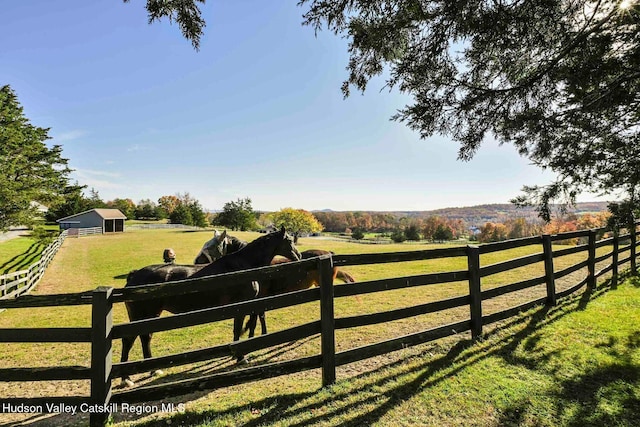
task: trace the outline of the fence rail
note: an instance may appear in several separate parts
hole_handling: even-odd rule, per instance
[[[196,226],[192,226],[181,224],[134,224],[129,226],[128,224],[127,229],[180,229],[195,230],[199,230],[204,229]]]
[[[628,235],[596,240],[598,229],[521,239],[484,245],[392,253],[326,256],[292,263],[184,281],[126,289],[99,288],[91,292],[53,296],[25,296],[13,301],[0,301],[0,308],[87,304],[92,304],[92,325],[85,328],[66,328],[0,329],[0,342],[91,342],[91,367],[65,367],[0,369],[0,381],[69,380],[90,377],[91,395],[83,396],[20,399],[20,402],[82,401],[105,406],[109,403],[148,401],[200,390],[209,390],[321,367],[323,386],[336,381],[336,367],[411,346],[470,331],[473,338],[481,337],[484,326],[510,317],[540,304],[554,305],[556,301],[584,287],[593,290],[599,277],[611,271],[611,287],[617,286],[620,266],[629,262],[632,273],[636,271],[638,223]],[[319,303],[320,320],[242,341],[139,361],[112,363],[112,341],[123,337],[186,327],[231,318],[239,314],[287,307],[310,302]],[[184,283],[189,282],[189,293],[232,286],[236,283],[277,277],[316,269],[320,276],[320,287],[182,314],[119,324],[112,324],[112,308],[115,303],[184,294]],[[145,386],[123,391],[111,391],[111,381],[117,377],[207,360],[226,355],[244,354],[314,336],[320,333],[320,354],[162,384]],[[453,282],[468,282],[468,294],[392,310],[355,316],[335,317],[334,302],[339,298],[421,286],[441,286]],[[465,306],[469,307],[468,318],[414,333],[338,352],[336,348],[336,330],[379,324]],[[332,282],[333,266],[342,266],[426,260],[438,258],[467,258],[467,269],[368,281],[334,287]],[[510,293],[543,285],[547,295],[486,315],[484,302]],[[541,262],[541,276],[482,290],[483,282],[488,276]],[[490,265],[481,266],[481,255],[530,245],[540,245],[541,252]],[[586,268],[587,276],[561,291],[556,290],[556,280]],[[563,257],[583,252],[587,259],[561,269],[554,268]],[[553,250],[551,242],[585,238],[588,243],[565,249]],[[91,414],[91,425],[105,425],[107,413]],[[611,252],[596,256],[596,248],[612,246]],[[596,271],[597,263],[611,260],[609,264]],[[628,250],[630,256],[622,258]]]
[[[70,228],[66,230],[68,233],[68,237],[82,237],[86,236],[99,235],[103,234],[103,227],[87,227],[85,228]]]

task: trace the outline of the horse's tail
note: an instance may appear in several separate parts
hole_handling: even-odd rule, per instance
[[[356,282],[356,281],[353,276],[352,276],[348,273],[342,270],[337,270],[336,277],[337,278],[341,280],[345,283],[352,283]]]

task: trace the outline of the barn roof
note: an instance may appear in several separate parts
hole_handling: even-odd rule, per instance
[[[59,219],[55,222],[63,222],[70,219],[80,216],[93,211],[97,214],[104,219],[126,219],[126,217],[120,210],[116,209],[92,209],[86,211]]]

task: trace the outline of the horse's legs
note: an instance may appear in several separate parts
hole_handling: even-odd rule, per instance
[[[128,361],[128,357],[131,350],[135,341],[136,337],[122,337],[122,344],[121,363]],[[122,377],[122,384],[130,387],[134,385],[133,381],[132,381],[128,375]]]
[[[141,334],[140,336],[142,348],[143,356],[145,359],[150,358],[152,357],[150,344],[151,340],[151,334]]]
[[[126,302],[125,304],[128,314],[129,319],[131,322],[139,320],[150,319],[159,317],[162,311],[162,306],[145,307],[136,302]],[[129,353],[137,337],[125,337],[123,340],[123,344],[121,362],[124,362],[128,360]],[[150,345],[151,339],[151,334],[140,335],[143,354],[144,358],[151,358],[151,349]],[[122,382],[128,386],[132,386],[135,384],[128,375],[122,376]]]
[[[263,335],[267,334],[266,316],[264,311],[257,314],[255,313],[251,313],[245,326],[243,332],[249,331],[248,338],[251,338],[255,336],[255,331],[257,324],[258,319],[260,320],[261,328],[261,334]]]
[[[121,363],[127,361],[130,352],[137,337],[123,337],[122,340],[122,346]],[[142,334],[140,336],[143,354],[144,358],[152,358],[150,344],[151,338],[151,334]],[[134,385],[134,383],[128,375],[122,376],[122,383],[125,385],[130,387]],[[163,372],[161,370],[157,370],[152,374],[160,374]]]
[[[239,315],[234,318],[234,325],[233,329],[234,335],[234,342],[239,340],[243,330],[243,326],[244,320],[245,315]],[[236,354],[237,363],[239,364],[246,363],[245,354]]]
[[[247,323],[243,330],[244,319],[246,315],[242,314],[234,318],[234,342],[239,340],[242,333],[249,329],[249,338],[252,338],[255,334],[255,330],[257,322],[255,313],[250,313]],[[246,300],[258,297],[260,290],[260,284],[256,281],[252,281],[250,285],[244,293],[242,300]],[[236,356],[238,364],[246,363],[245,354],[238,353]]]
[[[264,311],[263,311],[259,313],[257,317],[259,317],[261,325],[261,334],[263,335],[267,334],[266,317],[266,315]],[[254,329],[255,327],[255,322],[254,324]]]
[[[122,344],[121,363],[124,362],[128,361],[128,357],[131,350],[135,341],[136,337],[123,337],[122,340]]]
[[[257,316],[255,313],[251,313],[249,316],[248,320],[244,328],[244,331],[249,331],[248,338],[251,338],[255,336],[255,331],[257,323]]]
[[[152,357],[151,347],[151,343],[152,335],[151,333],[145,334],[140,335],[141,342],[144,360]],[[157,369],[150,374],[155,375],[162,375],[164,371]]]

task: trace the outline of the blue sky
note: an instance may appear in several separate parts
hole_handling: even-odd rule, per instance
[[[8,84],[15,90],[27,116],[34,125],[51,128],[52,144],[61,144],[79,183],[96,189],[104,200],[123,198],[157,200],[160,196],[189,192],[207,209],[220,209],[227,201],[250,197],[256,210],[278,210],[284,207],[343,210],[423,210],[490,203],[504,203],[518,195],[523,184],[544,184],[554,176],[529,165],[512,147],[488,141],[470,163],[456,160],[458,144],[440,136],[422,141],[416,133],[389,118],[409,100],[405,95],[385,89],[383,79],[371,81],[368,92],[343,99],[340,86],[347,75],[347,41],[325,30],[316,36],[312,28],[301,26],[304,9],[296,6],[297,1],[231,0],[209,0],[202,10],[207,24],[200,51],[195,51],[176,26],[164,21],[149,25],[143,0],[110,0],[20,1],[0,0],[3,18],[0,28],[0,85]]]

